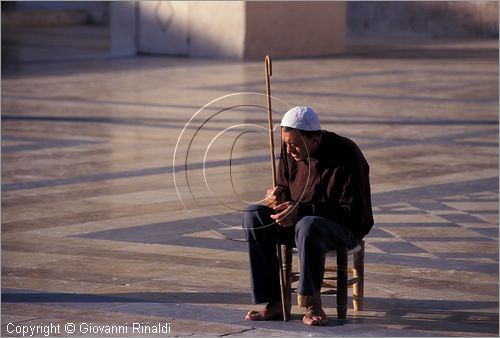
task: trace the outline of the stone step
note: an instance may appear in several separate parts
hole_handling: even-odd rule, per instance
[[[40,27],[17,27],[13,26],[2,29],[2,62],[19,62],[52,61],[86,59],[90,59],[108,57],[110,49],[110,39],[108,27],[82,25],[78,26],[62,26]]]
[[[31,10],[25,9],[27,10],[10,10],[2,11],[1,15],[2,23],[2,27],[15,27],[19,26],[28,27],[63,26],[72,25],[81,25],[89,22],[90,19],[88,11],[81,9],[65,9],[61,10],[57,9],[43,9]]]
[[[81,26],[40,27],[8,27],[3,29],[2,34],[2,44],[5,46],[29,46],[34,47],[38,46],[51,47],[57,47],[85,49],[96,49],[109,48],[109,29],[106,27],[79,25]]]

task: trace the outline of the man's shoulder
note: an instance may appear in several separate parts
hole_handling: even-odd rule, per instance
[[[323,146],[324,146],[328,149],[327,152],[339,156],[348,162],[357,163],[361,162],[366,164],[366,160],[361,150],[357,144],[353,140],[330,131],[322,131],[322,142],[324,142]]]
[[[322,130],[322,140],[326,145],[331,146],[343,146],[345,147],[359,149],[359,148],[356,143],[352,140],[346,137],[340,135],[334,132],[328,131],[326,130]]]

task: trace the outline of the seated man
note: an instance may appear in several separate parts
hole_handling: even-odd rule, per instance
[[[355,143],[348,139],[332,132],[322,131],[316,113],[308,107],[295,107],[285,114],[281,123],[282,146],[277,177],[277,187],[268,190],[266,197],[267,206],[261,205],[252,205],[246,209],[243,218],[243,225],[249,245],[249,249],[253,303],[268,303],[261,311],[250,311],[246,316],[246,320],[266,320],[282,318],[282,312],[277,251],[278,234],[282,242],[297,247],[300,261],[300,277],[298,289],[299,306],[305,307],[307,311],[302,321],[308,325],[327,325],[327,317],[322,308],[320,292],[324,274],[325,255],[329,251],[341,247],[354,248],[363,237],[369,232],[373,225],[369,176],[369,167],[362,153]],[[288,312],[291,304],[286,304]]]

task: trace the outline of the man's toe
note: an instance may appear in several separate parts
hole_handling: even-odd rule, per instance
[[[324,311],[321,311],[318,315],[314,309],[308,309],[303,319],[304,324],[311,326],[322,326],[327,325],[328,321],[326,314],[322,313],[320,313]]]
[[[255,311],[249,311],[245,317],[246,320],[250,320],[252,321],[259,320],[260,314],[259,312]]]

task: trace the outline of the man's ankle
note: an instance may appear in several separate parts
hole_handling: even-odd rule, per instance
[[[283,313],[283,307],[282,302],[280,299],[279,301],[269,302],[266,306],[267,309],[276,309]],[[289,297],[285,302],[285,310],[287,315],[290,315],[291,311],[291,298]]]
[[[297,296],[299,306],[302,307],[308,308],[312,306],[317,307],[322,307],[321,296],[320,292],[318,292],[312,295],[304,295],[298,294],[298,298]]]

